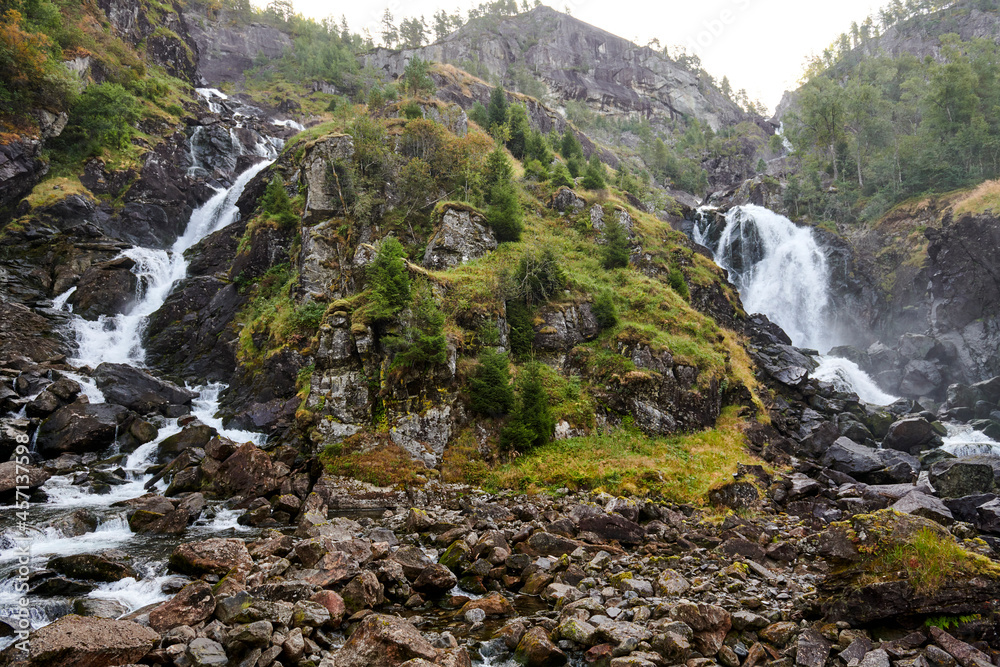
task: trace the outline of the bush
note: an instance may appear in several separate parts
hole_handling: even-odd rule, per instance
[[[436,88],[429,74],[429,63],[423,60],[418,57],[414,56],[405,67],[404,74],[404,84],[405,88],[410,95],[432,94]]]
[[[423,118],[423,112],[420,106],[416,102],[411,100],[404,104],[401,109],[404,118],[411,120],[416,119]]]
[[[512,291],[527,304],[547,301],[558,292],[565,288],[567,279],[552,249],[547,248],[539,254],[532,250],[526,251],[522,256],[512,277]]]
[[[618,321],[617,314],[612,295],[608,291],[603,291],[598,294],[594,300],[592,307],[592,311],[599,327],[602,330],[611,328],[617,325]]]
[[[264,214],[277,222],[280,227],[289,227],[297,223],[299,219],[292,207],[291,201],[280,177],[274,176],[267,186],[261,200],[261,209]]]
[[[506,355],[487,348],[480,355],[479,360],[480,364],[475,375],[469,381],[469,389],[471,398],[470,407],[474,413],[485,416],[495,418],[508,414],[514,406],[514,394],[510,385],[509,368],[509,361]]]
[[[577,156],[574,156],[568,159],[567,166],[570,176],[574,179],[582,175],[585,170],[585,163],[581,157]]]
[[[548,401],[541,379],[541,365],[536,361],[526,367],[523,375],[518,384],[518,394],[515,410],[508,423],[501,432],[500,439],[501,448],[507,451],[522,453],[550,442],[554,434],[555,421],[550,412]]]
[[[690,301],[690,292],[684,276],[680,269],[675,266],[670,269],[668,276],[668,283],[671,288],[686,301]]]
[[[394,355],[391,368],[425,369],[447,362],[447,342],[444,331],[444,316],[438,307],[429,289],[422,291],[414,306],[414,319],[411,327],[404,327],[402,335],[386,337],[383,341],[386,348]]]
[[[558,162],[552,171],[551,184],[554,188],[565,187],[572,187],[573,182],[565,164]]]
[[[81,141],[91,144],[91,152],[100,147],[107,147],[121,150],[127,147],[135,134],[135,126],[140,117],[140,108],[135,96],[118,83],[103,83],[88,86],[73,106],[70,114],[72,126],[66,136],[65,142],[71,143]]]
[[[326,310],[326,304],[314,301],[312,301],[298,307],[290,317],[289,324],[294,331],[306,334],[313,334],[319,327]]]
[[[534,332],[531,311],[522,301],[507,301],[506,306],[506,316],[508,325],[510,329],[509,336],[509,345],[512,355],[517,359],[523,359],[531,353],[534,337]]]
[[[591,157],[586,168],[582,183],[583,187],[589,190],[599,190],[605,188],[606,184],[605,177],[605,169],[599,158],[595,152]]]
[[[488,115],[486,107],[480,102],[476,101],[471,108],[468,114],[468,118],[484,129],[488,129]]]
[[[626,232],[616,216],[608,216],[605,222],[604,235],[605,244],[601,247],[602,255],[602,266],[608,270],[627,267],[630,257],[630,249]]]
[[[367,274],[371,290],[370,303],[372,319],[376,321],[383,321],[391,319],[410,303],[411,297],[410,279],[405,260],[406,254],[400,242],[394,237],[387,237],[382,243],[374,260],[368,267]]]
[[[490,204],[486,213],[487,222],[494,232],[498,242],[516,242],[520,240],[523,227],[521,207],[514,190],[514,186],[510,184],[502,184],[498,183],[491,189]]]
[[[562,137],[560,147],[560,152],[564,159],[569,160],[574,157],[578,157],[582,159],[583,155],[582,146],[571,129],[567,126]]]
[[[548,171],[542,163],[535,159],[529,159],[524,164],[524,173],[525,179],[532,179],[538,181],[543,181],[548,179],[549,175]]]

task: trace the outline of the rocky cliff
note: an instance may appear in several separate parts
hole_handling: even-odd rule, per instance
[[[642,47],[544,5],[529,12],[497,21],[475,20],[437,43],[420,49],[397,51],[378,49],[364,57],[364,63],[397,78],[401,75],[408,60],[415,55],[426,60],[451,64],[468,70],[475,63],[475,69],[496,81],[512,82],[515,70],[525,70],[546,85],[544,101],[557,106],[571,100],[583,102],[602,115],[625,117],[635,114],[664,122],[687,117],[696,119],[715,129],[747,119],[747,115],[699,76],[647,47]]]

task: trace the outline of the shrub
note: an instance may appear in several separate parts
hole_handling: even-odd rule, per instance
[[[552,171],[551,184],[554,188],[564,187],[572,187],[573,182],[565,164],[558,162]]]
[[[508,326],[510,327],[509,344],[511,352],[515,358],[522,359],[531,353],[534,337],[534,332],[531,313],[528,307],[521,301],[508,301],[506,305],[506,314]]]
[[[538,181],[543,181],[548,179],[549,175],[548,171],[542,163],[535,159],[529,159],[524,164],[524,171],[525,179],[532,179]]]
[[[421,291],[414,307],[414,317],[412,326],[403,328],[402,335],[386,337],[383,341],[386,348],[394,355],[391,368],[425,369],[447,362],[447,343],[444,331],[444,315],[438,307],[429,289]]]
[[[626,232],[616,216],[608,216],[605,223],[604,234],[605,243],[602,247],[602,266],[608,270],[627,267],[630,257],[630,249]]]
[[[521,234],[523,228],[521,207],[514,190],[514,186],[510,184],[502,184],[498,183],[491,189],[490,204],[486,212],[487,222],[494,232],[498,242],[516,242],[520,240]]]
[[[382,243],[374,260],[368,267],[367,274],[371,289],[370,304],[372,318],[377,321],[389,320],[394,317],[410,302],[411,296],[410,280],[405,260],[406,254],[399,240],[394,237],[387,237]]]
[[[415,119],[423,118],[423,112],[420,106],[416,102],[411,100],[404,104],[401,109],[404,118],[412,120]]]
[[[611,328],[617,325],[618,319],[615,305],[610,292],[602,291],[595,298],[592,306],[592,310],[599,328],[603,330]]]
[[[510,412],[514,405],[514,394],[510,385],[509,368],[509,361],[506,355],[487,348],[480,355],[479,360],[480,364],[475,375],[469,381],[469,389],[471,398],[470,407],[474,413],[493,418],[504,416]]]
[[[486,107],[480,102],[476,101],[471,108],[468,114],[468,118],[484,129],[488,129],[488,115]]]
[[[298,217],[294,211],[289,197],[281,179],[276,174],[268,184],[261,199],[261,209],[264,214],[277,222],[280,227],[290,227],[298,221]]]
[[[690,300],[690,292],[684,276],[680,269],[675,266],[670,269],[667,277],[669,286],[686,301]]]
[[[565,288],[567,279],[552,249],[547,248],[539,254],[532,250],[526,251],[522,256],[512,277],[512,291],[527,304],[535,302],[543,302],[548,300],[559,291]]]
[[[583,155],[582,146],[571,129],[567,126],[561,139],[560,150],[561,154],[567,161],[574,157],[579,157],[582,159]]]
[[[586,164],[580,156],[573,156],[567,160],[567,167],[571,177],[575,179],[583,174]]]
[[[312,301],[298,307],[290,317],[289,322],[290,327],[295,331],[310,334],[314,332],[318,329],[326,310],[326,305],[317,301]]]
[[[527,365],[518,385],[518,393],[515,410],[508,423],[501,432],[500,439],[501,447],[508,451],[522,453],[550,442],[554,434],[555,421],[550,412],[548,401],[541,379],[541,366],[537,361]]]
[[[123,149],[129,145],[135,133],[135,126],[140,116],[140,107],[135,97],[119,83],[103,83],[88,86],[72,107],[71,116],[75,131],[83,135],[85,142],[88,137],[99,145],[119,149]]]
[[[404,74],[404,87],[410,95],[432,94],[436,88],[429,74],[429,63],[426,61],[414,56],[405,67]]]
[[[583,187],[589,190],[599,190],[605,188],[606,184],[605,177],[605,169],[595,151],[591,156],[585,171],[582,183]]]

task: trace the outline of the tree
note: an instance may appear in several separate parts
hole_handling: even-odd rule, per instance
[[[554,252],[550,247],[546,247],[541,253],[531,250],[525,251],[520,260],[511,278],[511,292],[529,305],[535,303],[547,301],[558,292],[565,288],[567,280],[566,276],[559,264]]]
[[[508,423],[501,432],[500,440],[502,448],[510,452],[523,453],[550,442],[554,434],[555,422],[550,412],[548,398],[542,382],[541,364],[533,362],[526,366],[518,383],[518,394],[514,411]]]
[[[605,188],[606,184],[605,175],[605,169],[596,152],[592,154],[585,171],[582,183],[583,187],[589,190],[599,190]]]
[[[277,222],[280,227],[290,227],[298,221],[298,217],[294,212],[290,199],[281,179],[276,175],[269,182],[261,199],[260,206],[263,213]]]
[[[531,133],[531,130],[526,110],[524,106],[520,104],[510,105],[507,111],[507,120],[509,131],[509,138],[507,141],[507,146],[513,156],[520,160],[524,159],[527,152],[527,148],[528,138]]]
[[[498,84],[491,92],[489,102],[487,108],[487,130],[496,137],[497,129],[505,124],[507,120],[508,103],[504,89]]]
[[[383,342],[387,350],[393,355],[392,368],[420,369],[424,370],[447,362],[447,342],[444,330],[444,315],[438,307],[429,288],[419,291],[413,310],[414,314],[411,326],[401,328],[401,334],[386,337]]]
[[[399,32],[399,38],[402,43],[402,47],[412,49],[420,48],[423,44],[426,38],[427,32],[427,27],[423,17],[415,18],[404,19],[400,25]]]
[[[497,183],[491,191],[490,204],[486,213],[487,222],[493,231],[498,242],[516,242],[520,240],[523,227],[521,207],[516,195],[513,184],[509,183]]]
[[[407,64],[404,71],[404,84],[407,91],[410,95],[418,96],[422,94],[433,94],[435,87],[434,83],[429,74],[429,63],[414,55]]]
[[[504,416],[514,408],[515,398],[513,390],[510,384],[509,361],[507,355],[488,348],[482,351],[479,357],[479,366],[476,372],[469,380],[470,406],[474,413],[493,418]]]
[[[451,32],[451,20],[447,13],[442,9],[437,11],[433,16],[434,21],[433,26],[436,41],[440,41]]]
[[[606,269],[623,268],[629,265],[630,249],[626,231],[616,216],[610,216],[606,221],[603,235],[605,243],[602,248],[602,266]]]
[[[80,96],[71,111],[72,122],[86,134],[97,139],[100,145],[121,149],[129,145],[135,133],[135,125],[140,117],[140,110],[137,100],[129,91],[118,83],[105,83],[90,85]]]
[[[581,144],[571,129],[567,126],[563,134],[561,141],[560,152],[564,159],[568,160],[574,157],[583,157],[583,152]]]
[[[503,145],[497,142],[494,148],[487,157],[483,170],[483,182],[484,190],[487,195],[488,202],[496,185],[506,185],[511,183],[513,176],[513,167],[504,150]]]
[[[395,26],[393,16],[387,7],[384,12],[381,22],[381,34],[383,45],[387,48],[392,48],[398,40],[398,32]]]
[[[554,188],[565,187],[572,187],[573,182],[565,164],[559,161],[552,170],[551,184]]]
[[[825,151],[832,163],[834,179],[838,181],[839,177],[836,149],[838,143],[842,140],[844,132],[843,122],[844,116],[843,91],[837,83],[825,77],[818,77],[804,87],[800,98],[801,120],[804,131],[804,137],[810,144]]]
[[[472,106],[468,114],[468,118],[484,129],[486,129],[488,125],[488,114],[485,106],[477,100]]]
[[[367,276],[371,290],[370,305],[373,320],[378,321],[390,320],[409,304],[411,297],[410,279],[406,262],[406,253],[398,239],[392,236],[384,238],[373,261],[367,269]]]

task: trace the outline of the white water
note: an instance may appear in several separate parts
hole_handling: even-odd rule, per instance
[[[275,119],[271,121],[273,125],[294,129],[300,132],[306,128],[303,125],[293,120],[288,119],[286,120],[279,120]]]
[[[829,337],[827,317],[829,274],[825,256],[809,228],[796,226],[787,218],[760,206],[747,205],[732,208],[726,215],[726,225],[715,247],[711,247],[717,263],[729,271],[731,279],[738,288],[747,313],[762,313],[785,330],[796,346],[828,350],[832,343]],[[696,226],[696,241],[705,244],[704,230]]]
[[[822,356],[820,366],[812,375],[815,379],[832,383],[839,392],[855,392],[861,400],[872,405],[885,406],[894,403],[898,398],[883,391],[877,386],[870,376],[866,373],[854,362],[843,358],[828,356]]]
[[[71,361],[74,365],[94,367],[103,362],[125,363],[137,366],[145,366],[145,351],[142,346],[141,337],[149,316],[161,307],[175,284],[186,275],[188,264],[183,253],[210,233],[226,227],[238,218],[239,211],[235,203],[250,179],[271,163],[264,161],[242,173],[230,190],[220,191],[193,213],[184,234],[177,239],[169,251],[143,248],[132,248],[121,253],[119,257],[127,257],[137,262],[133,271],[139,279],[138,301],[129,312],[111,317],[101,316],[95,322],[78,317],[73,320],[78,349],[75,357]]]
[[[212,113],[221,113],[222,105],[214,100],[217,99],[224,101],[229,99],[227,95],[223,93],[219,90],[214,88],[196,88],[196,92],[205,100],[209,108]]]
[[[942,449],[959,457],[978,455],[986,455],[1000,457],[1000,444],[983,433],[974,429],[970,426],[949,423],[944,425],[948,432],[944,439]]]
[[[77,287],[74,286],[52,299],[52,303],[51,308],[58,311],[62,310],[67,307],[67,302],[70,296],[76,291]],[[72,307],[70,306],[68,311],[72,312]]]

